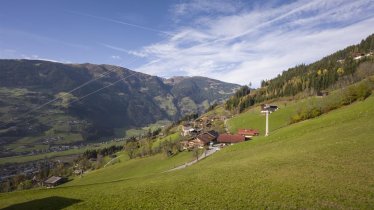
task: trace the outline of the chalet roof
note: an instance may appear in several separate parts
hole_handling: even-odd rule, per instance
[[[351,54],[353,55],[351,56],[356,57],[366,55],[364,53],[360,52],[355,52]]]
[[[207,132],[208,134],[215,137],[216,139],[219,135],[219,133],[214,130],[211,130]]]
[[[216,139],[218,135],[218,133],[214,131],[210,131],[205,133],[204,133],[197,136],[197,140],[198,139],[205,143],[206,144]]]
[[[268,109],[273,110],[278,109],[278,106],[274,105],[265,104],[261,104],[261,110],[263,111]]]
[[[217,142],[222,143],[234,143],[243,142],[245,139],[245,137],[241,135],[237,134],[231,135],[233,134],[222,134],[218,136]]]
[[[259,131],[254,129],[239,129],[237,133],[239,135],[250,135],[252,136],[259,135]]]
[[[45,181],[45,183],[50,184],[54,184],[60,181],[61,179],[62,181],[62,177],[54,176],[51,177]]]

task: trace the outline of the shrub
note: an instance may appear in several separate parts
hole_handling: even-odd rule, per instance
[[[371,95],[371,89],[368,82],[363,82],[359,84],[356,88],[356,92],[357,100],[364,100]]]
[[[309,113],[308,117],[309,117],[308,119],[317,117],[321,115],[322,113],[320,108],[314,107],[311,109],[310,108],[308,115]]]
[[[31,189],[33,186],[33,184],[31,180],[26,180],[22,182],[17,186],[18,191],[19,190]]]
[[[350,86],[340,92],[330,95],[322,100],[321,102],[317,103],[315,101],[311,101],[307,106],[300,107],[296,114],[291,117],[290,123],[294,123],[302,121],[308,119],[314,118],[335,109],[339,108],[344,105],[348,105],[358,100],[364,100],[371,95],[372,91],[374,87],[374,82],[373,78],[368,78],[370,79],[360,82],[359,84]]]
[[[322,113],[326,113],[330,111],[341,107],[341,104],[342,94],[343,93],[340,92],[330,95],[323,100],[321,102],[321,111]]]
[[[343,94],[342,97],[343,95],[341,102],[342,105],[348,105],[352,103],[356,100],[357,100],[357,94],[355,86],[351,86],[347,88],[348,89],[343,90]]]
[[[302,121],[302,119],[300,115],[298,114],[296,114],[292,116],[291,119],[291,124],[294,123],[296,123]]]

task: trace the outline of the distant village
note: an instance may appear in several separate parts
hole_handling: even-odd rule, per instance
[[[215,130],[213,125],[217,122],[225,122],[228,118],[225,116],[217,116],[203,116],[199,118],[182,122],[178,129],[183,140],[179,142],[181,146],[182,150],[204,149],[207,150],[214,148],[218,150],[223,147],[234,144],[250,140],[260,135],[258,128],[241,128],[235,133],[231,134],[225,126],[225,132],[220,132]],[[63,168],[67,168],[71,166],[72,159],[66,160],[59,158],[55,158],[53,159],[46,159],[17,164],[5,164],[0,169],[0,182],[15,178],[17,176],[21,176],[35,185],[47,187],[54,187],[66,181],[67,179],[61,176],[48,176],[44,177],[41,175],[45,169]],[[81,144],[79,145],[62,145],[50,146],[48,150],[36,151],[32,152],[28,155],[32,155],[50,152],[58,152],[73,149],[79,149],[88,145]],[[73,171],[69,173],[80,177],[85,172],[78,163],[73,163]],[[262,114],[266,111],[273,112],[279,108],[273,105],[263,104],[261,107]],[[56,140],[57,137],[42,139],[46,142],[51,143]],[[87,158],[88,162],[97,163],[97,158]],[[103,142],[94,145],[99,146],[102,144],[106,144],[109,142]],[[116,139],[112,141],[121,141],[125,139]],[[98,159],[103,156],[97,155]],[[165,134],[161,133],[158,135],[162,136]],[[109,157],[114,158],[114,154]]]
[[[68,168],[73,164],[71,163],[75,161],[81,156],[78,154],[71,155],[51,158],[46,158],[38,160],[21,163],[14,163],[10,164],[8,163],[0,165],[0,184],[3,184],[9,180],[17,179],[17,177],[21,177],[23,181],[28,180],[34,185],[36,184],[40,186],[48,186],[47,178],[45,174],[48,174],[51,170],[55,170],[57,173],[56,169],[64,170]],[[59,152],[73,149],[92,148],[100,148],[109,143],[110,142],[103,142],[99,143],[91,144],[67,145],[61,145],[51,146],[49,149],[41,150],[35,152],[27,153],[27,155],[46,154],[50,152]],[[80,166],[75,164],[73,168],[77,168],[71,173],[78,175],[83,174],[83,170],[79,170]],[[112,142],[119,142],[124,140],[123,138],[113,139]],[[55,184],[62,183],[60,182],[65,179],[61,178]],[[91,162],[96,162],[96,160],[90,159]],[[47,170],[47,172],[43,172],[43,170]]]
[[[212,117],[202,117],[196,120],[187,122],[181,125],[181,136],[187,137],[188,139],[181,142],[183,149],[188,150],[195,148],[208,148],[214,146],[224,147],[225,146],[245,141],[250,140],[254,137],[260,134],[257,128],[242,128],[238,130],[236,134],[230,134],[227,128],[225,128],[226,132],[222,133],[209,129],[212,127],[212,123],[217,120],[225,121],[226,117],[223,116],[219,117],[214,116]],[[261,112],[263,113],[267,111],[272,112],[277,111],[278,107],[273,105],[263,104],[261,107]]]

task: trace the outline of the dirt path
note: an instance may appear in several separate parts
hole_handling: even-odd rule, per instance
[[[104,165],[104,168],[113,161],[119,158],[120,157],[121,157],[121,155],[116,157],[112,159],[110,161]]]
[[[174,171],[177,170],[185,168],[192,165],[205,158],[213,154],[218,151],[220,150],[216,147],[213,148],[209,150],[206,150],[199,158],[190,162],[184,164],[175,168],[165,171],[166,172]]]

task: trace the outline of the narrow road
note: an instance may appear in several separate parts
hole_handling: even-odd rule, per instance
[[[184,164],[175,168],[171,169],[167,171],[164,172],[167,172],[173,171],[185,168],[192,165],[205,158],[213,154],[218,151],[219,151],[219,148],[215,147],[211,148],[213,149],[207,150],[201,155],[200,156],[199,158],[192,161]]]
[[[112,159],[110,161],[104,165],[104,168],[113,161],[119,158],[120,157],[121,157],[121,155],[116,157]]]

